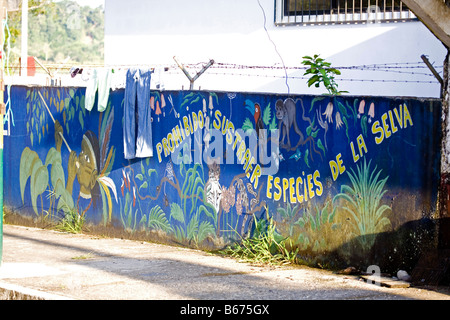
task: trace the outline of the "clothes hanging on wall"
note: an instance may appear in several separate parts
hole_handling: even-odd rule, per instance
[[[124,116],[124,155],[125,159],[144,158],[153,157],[152,125],[151,116],[150,97],[151,69],[129,69],[127,73],[125,93]]]
[[[85,110],[91,111],[95,103],[95,98],[98,91],[98,111],[101,112],[105,111],[108,103],[111,85],[112,71],[111,69],[101,68],[103,69],[93,69],[90,76],[86,90],[85,99]]]

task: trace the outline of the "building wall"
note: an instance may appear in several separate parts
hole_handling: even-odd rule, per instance
[[[247,1],[229,0],[204,1],[194,0],[189,2],[178,0],[169,1],[107,0],[105,7],[106,16],[105,27],[105,61],[111,65],[159,65],[171,67],[169,71],[164,73],[163,79],[166,89],[177,90],[189,88],[189,82],[173,60],[174,55],[183,63],[191,66],[190,72],[193,76],[202,68],[193,65],[214,60],[217,64],[195,82],[195,89],[293,94],[323,94],[323,89],[308,88],[303,77],[304,70],[290,69],[301,66],[302,56],[318,54],[338,67],[379,65],[387,70],[352,70],[342,69],[343,75],[339,77],[340,89],[348,91],[354,95],[440,97],[440,85],[427,68],[408,68],[416,65],[401,65],[405,69],[398,69],[396,63],[421,63],[421,55],[426,55],[440,72],[446,52],[445,48],[421,22],[369,24],[276,27],[274,23],[274,0]],[[285,66],[289,69],[232,69],[217,68],[221,62],[230,66],[235,65],[277,67]]]
[[[130,238],[139,238],[202,248],[220,248],[253,233],[257,224],[262,225],[273,221],[278,235],[289,240],[294,251],[297,247],[301,258],[336,266],[351,263],[364,267],[375,264],[387,268],[411,267],[425,247],[433,242],[433,217],[436,207],[439,170],[440,104],[439,100],[358,96],[335,97],[304,95],[292,96],[255,93],[230,93],[218,91],[151,91],[153,157],[125,160],[123,126],[131,126],[124,119],[124,89],[111,91],[106,111],[98,112],[96,103],[92,112],[85,109],[85,88],[22,87],[13,86],[10,95],[14,113],[14,125],[5,141],[5,184],[4,199],[7,221],[58,223],[70,213],[83,217],[90,231]]]

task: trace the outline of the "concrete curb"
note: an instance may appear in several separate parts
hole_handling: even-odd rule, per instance
[[[9,284],[4,282],[0,282],[0,300],[73,300],[73,299],[66,297],[51,294],[31,289],[15,285]]]

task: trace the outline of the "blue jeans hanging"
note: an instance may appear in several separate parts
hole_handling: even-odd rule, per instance
[[[153,153],[152,128],[151,116],[150,97],[151,70],[129,69],[127,75],[125,93],[124,116],[124,153],[125,159],[143,158],[152,157]]]

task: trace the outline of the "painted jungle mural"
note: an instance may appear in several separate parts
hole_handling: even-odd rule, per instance
[[[105,111],[85,110],[85,88],[12,87],[11,96],[16,121],[10,136],[5,138],[5,180],[9,188],[5,188],[5,206],[10,212],[36,219],[59,219],[73,213],[84,219],[91,228],[98,226],[124,232],[188,246],[218,248],[251,235],[257,221],[271,218],[275,224],[277,234],[285,239],[305,257],[335,254],[341,261],[370,254],[375,258],[396,256],[383,243],[383,253],[372,251],[379,241],[378,234],[391,234],[407,223],[431,216],[435,209],[438,176],[440,103],[436,100],[340,96],[288,96],[260,94],[195,91],[151,91],[150,98],[153,157],[124,160],[123,127],[131,125],[124,116],[124,89],[112,91]]]

